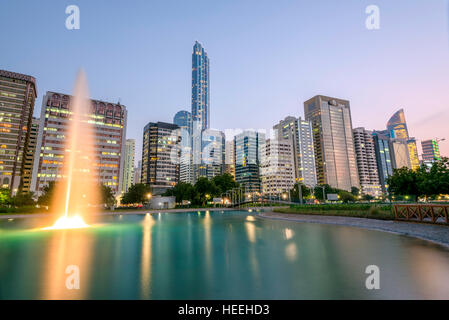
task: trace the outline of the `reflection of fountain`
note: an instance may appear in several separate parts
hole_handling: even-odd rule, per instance
[[[52,208],[58,212],[63,212],[63,216],[59,218],[53,226],[45,229],[55,229],[84,228],[89,226],[83,220],[82,215],[95,211],[95,207],[99,204],[99,194],[93,165],[95,157],[92,119],[89,118],[90,110],[90,101],[88,95],[87,82],[84,72],[80,71],[77,77],[73,96],[70,102],[70,106],[68,131],[64,133],[66,137],[65,153],[63,161],[63,179],[57,183],[54,198],[52,201]]]

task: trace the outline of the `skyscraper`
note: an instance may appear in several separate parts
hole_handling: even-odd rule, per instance
[[[414,138],[410,138],[408,128],[406,122],[404,110],[400,109],[391,117],[387,123],[387,129],[391,138],[396,139],[401,139],[405,140],[407,145],[409,157],[410,168],[415,169],[419,167],[419,159],[417,149],[416,141]]]
[[[180,147],[181,154],[180,155],[180,175],[179,180],[183,182],[192,183],[194,182],[194,176],[192,158],[192,122],[191,113],[187,111],[183,110],[176,113],[172,122],[180,128],[180,134],[181,138]]]
[[[361,188],[362,193],[374,196],[381,196],[381,187],[378,172],[376,158],[375,145],[372,133],[364,128],[355,128],[353,131],[357,165]]]
[[[142,168],[141,183],[149,184],[154,194],[162,194],[168,189],[174,187],[179,180],[180,132],[178,125],[162,122],[155,123],[151,122],[145,126],[143,135]]]
[[[386,193],[388,188],[387,180],[393,173],[393,169],[394,167],[393,162],[393,158],[390,141],[390,138],[387,132],[383,131],[374,131],[373,134],[374,145],[376,156],[377,167],[378,171],[379,179],[383,194]]]
[[[139,184],[141,183],[142,165],[142,161],[140,160],[138,160],[137,167],[134,168],[134,184]]]
[[[192,122],[199,122],[201,130],[209,129],[210,123],[209,103],[210,99],[209,90],[209,59],[206,52],[200,43],[196,41],[193,48],[192,61],[192,113],[191,111],[192,118]]]
[[[360,187],[355,155],[350,107],[349,101],[335,98],[318,95],[309,100],[304,102],[305,118],[312,123],[313,136],[317,174],[317,180],[318,184],[328,184],[333,187],[350,191],[352,187]]]
[[[295,183],[295,165],[292,139],[279,139],[275,138],[266,140],[266,143],[262,146],[260,171],[262,191],[265,196],[278,196],[292,189]]]
[[[422,160],[426,162],[433,162],[436,160],[441,160],[439,145],[438,141],[436,139],[432,139],[430,140],[426,140],[421,142],[422,150]]]
[[[210,101],[209,86],[209,59],[206,52],[200,43],[196,41],[193,48],[192,59],[192,99],[191,104],[192,110],[191,114],[192,122],[192,128],[191,132],[192,142],[192,156],[191,156],[193,176],[193,184],[200,175],[199,171],[202,164],[202,132],[205,130],[210,128],[210,118],[209,105]]]
[[[63,93],[47,92],[42,101],[41,118],[35,156],[31,187],[31,191],[41,194],[45,186],[52,181],[57,181],[64,178],[62,170],[65,153],[65,144],[68,138],[72,109],[72,96]],[[94,126],[96,156],[94,166],[96,170],[92,175],[93,179],[112,189],[115,194],[120,194],[124,160],[127,111],[125,106],[104,101],[92,100],[89,117],[91,122]]]
[[[235,170],[235,178],[236,182],[247,188],[248,191],[253,192],[260,192],[261,188],[260,179],[260,169],[262,150],[263,146],[265,143],[265,134],[254,131],[244,131],[234,137],[234,148]]]
[[[128,190],[134,182],[134,173],[135,151],[135,146],[136,142],[135,139],[127,139],[125,145],[124,161],[123,170],[122,177],[123,175],[122,184],[122,193],[124,193],[128,191]]]
[[[23,184],[22,180],[24,168],[23,167],[24,159],[27,154],[27,149],[32,123],[35,100],[37,96],[36,81],[34,77],[4,70],[0,70],[0,186],[3,188],[9,188],[13,194],[17,193],[19,186]]]
[[[297,118],[290,116],[282,120],[272,128],[276,131],[277,138],[282,140],[287,139],[291,141],[294,158],[294,163],[295,181],[300,182],[309,187],[313,187],[317,184],[315,159],[313,135],[311,122],[301,119],[301,117]]]
[[[403,139],[390,139],[390,149],[392,152],[393,165],[395,169],[399,169],[404,167],[411,168],[413,168],[411,166],[408,146],[407,141]]]

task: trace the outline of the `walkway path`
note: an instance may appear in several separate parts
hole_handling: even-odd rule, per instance
[[[307,223],[313,223],[338,225],[362,228],[405,235],[422,239],[437,243],[444,246],[449,247],[449,227],[445,226],[417,223],[379,220],[362,218],[331,216],[324,216],[293,214],[287,214],[271,212],[262,212],[256,216],[258,217],[268,219],[273,219],[284,220]]]

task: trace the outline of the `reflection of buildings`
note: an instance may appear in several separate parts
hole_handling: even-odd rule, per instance
[[[426,140],[421,142],[422,150],[422,160],[426,162],[433,162],[436,160],[441,160],[439,145],[438,141],[434,139],[430,140]]]
[[[327,184],[333,187],[350,191],[352,187],[360,187],[359,178],[357,172],[356,160],[354,148],[350,107],[349,101],[323,96],[316,96],[304,103],[305,116],[306,120],[312,123],[313,136],[318,185]]]
[[[291,141],[293,150],[294,158],[295,178],[296,182],[300,182],[307,186],[312,187],[317,184],[316,177],[315,159],[312,126],[311,122],[290,116],[281,121],[272,128],[276,130],[276,132],[278,139],[287,139]]]
[[[32,175],[34,160],[36,148],[37,140],[39,131],[40,119],[32,118],[32,122],[27,150],[24,160],[24,164],[22,184],[21,188],[23,192],[28,192],[30,191]]]
[[[22,184],[23,168],[24,161],[28,154],[27,148],[29,140],[29,136],[32,126],[32,119],[35,100],[37,96],[36,83],[35,78],[30,76],[3,70],[0,70],[0,186],[3,188],[11,188],[13,195],[17,192],[20,185]]]
[[[247,187],[250,192],[260,192],[260,181],[259,168],[261,161],[261,154],[262,148],[265,143],[265,135],[255,131],[244,131],[234,137],[234,148],[235,170],[235,180],[243,186]]]
[[[149,184],[155,194],[159,194],[164,192],[169,188],[173,187],[179,181],[179,164],[180,150],[179,146],[180,140],[180,131],[178,126],[173,124],[161,122],[154,123],[150,122],[144,127],[142,158],[142,168],[141,183]]]
[[[361,190],[363,194],[368,194],[374,196],[379,196],[381,193],[381,189],[377,167],[375,147],[374,140],[371,132],[362,128],[356,128],[353,130],[358,172],[360,180]]]
[[[260,170],[262,190],[263,194],[269,196],[277,196],[292,189],[295,183],[295,170],[294,155],[292,141],[288,139],[268,139],[262,147],[261,166]]]
[[[124,193],[128,191],[128,190],[134,182],[134,173],[135,151],[135,146],[136,142],[135,139],[127,139],[125,143],[125,149],[124,158],[122,186],[122,192]]]
[[[408,151],[409,163],[407,167],[414,169],[419,168],[419,161],[416,142],[415,138],[410,138],[405,118],[405,114],[403,109],[399,109],[390,119],[387,124],[387,130],[391,138],[405,140],[407,145]],[[405,161],[399,161],[399,164],[405,164]]]
[[[63,176],[62,170],[65,153],[65,144],[68,138],[66,136],[69,131],[69,126],[71,122],[72,109],[71,102],[72,96],[60,93],[47,92],[43,99],[41,114],[41,121],[37,143],[34,164],[31,187],[31,191],[37,192],[38,196],[42,192],[42,188],[52,181],[60,180]],[[121,192],[122,170],[124,158],[122,156],[125,150],[125,137],[127,113],[125,106],[117,104],[95,100],[91,100],[90,112],[87,116],[94,129],[94,149],[96,160],[93,166],[96,170],[92,176],[96,180],[109,187],[117,194]]]

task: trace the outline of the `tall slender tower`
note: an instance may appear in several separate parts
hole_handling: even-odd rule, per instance
[[[210,99],[209,92],[209,59],[206,52],[200,43],[197,40],[193,48],[192,61],[192,121],[201,123],[201,130],[210,129],[210,120],[209,103]]]
[[[191,114],[192,122],[192,128],[191,132],[192,140],[192,157],[193,183],[195,183],[198,176],[200,176],[199,171],[202,164],[202,149],[204,148],[202,144],[202,132],[210,128],[210,123],[209,102],[210,98],[209,93],[209,60],[206,52],[200,43],[196,41],[193,48],[192,61],[192,110]]]

